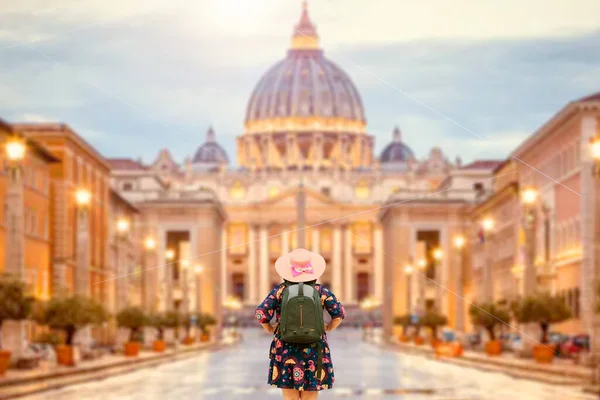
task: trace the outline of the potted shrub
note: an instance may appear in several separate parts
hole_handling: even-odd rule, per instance
[[[431,344],[434,349],[440,342],[438,338],[438,328],[447,324],[448,322],[447,317],[443,315],[436,310],[430,310],[425,313],[421,319],[420,323],[424,326],[430,328],[432,333],[431,340]]]
[[[394,319],[394,324],[396,325],[400,325],[402,328],[402,332],[400,337],[400,341],[404,343],[408,342],[410,340],[408,336],[408,328],[411,324],[411,318],[409,314],[407,314],[400,316],[396,316]]]
[[[502,350],[502,342],[496,339],[496,327],[500,324],[508,324],[510,318],[510,314],[507,308],[489,301],[488,303],[476,304],[471,305],[469,312],[471,318],[474,325],[482,327],[486,330],[489,336],[489,340],[485,345],[485,350],[488,356],[493,356],[501,354]]]
[[[212,315],[208,314],[198,314],[198,325],[201,331],[201,336],[200,338],[201,342],[207,342],[210,338],[209,326],[212,326],[216,324],[216,319]]]
[[[194,338],[191,334],[191,330],[193,325],[193,320],[200,321],[202,315],[198,314],[186,314],[183,318],[183,324],[185,331],[185,336],[183,342],[186,345],[190,345],[194,343],[195,342]]]
[[[31,307],[34,299],[25,295],[25,286],[23,282],[7,277],[0,278],[0,376],[4,375],[9,365],[11,356],[11,352],[2,348],[1,332],[3,323],[9,320],[23,320],[27,318],[31,311]]]
[[[143,327],[148,325],[148,319],[143,310],[138,307],[133,306],[122,309],[116,316],[118,326],[130,329],[128,342],[125,343],[124,348],[124,352],[125,356],[138,356],[141,345],[141,339],[140,334]]]
[[[540,344],[533,347],[533,353],[535,360],[539,363],[548,363],[552,362],[554,355],[554,348],[549,345],[548,334],[549,329],[552,324],[559,323],[571,318],[571,312],[563,296],[559,296],[553,295],[547,292],[540,292],[522,299],[515,304],[513,308],[516,320],[520,323],[535,323],[539,324],[541,331]]]
[[[166,348],[166,343],[164,339],[164,331],[169,325],[167,318],[167,313],[155,313],[148,316],[148,325],[155,328],[157,332],[156,338],[153,342],[153,351],[158,352],[164,352]]]
[[[182,322],[182,317],[180,313],[176,311],[168,311],[164,314],[165,318],[165,328],[170,328],[174,329],[174,335],[175,339],[178,339],[179,331],[179,327],[181,326]]]
[[[64,345],[57,345],[55,348],[58,364],[70,366],[75,366],[75,359],[73,349],[73,340],[78,330],[89,325],[98,325],[109,320],[109,314],[102,305],[92,298],[80,295],[74,295],[70,296],[61,296],[53,298],[46,303],[39,303],[33,318],[40,324],[49,326],[52,329],[62,331],[65,336]]]

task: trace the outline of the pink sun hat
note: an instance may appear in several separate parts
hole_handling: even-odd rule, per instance
[[[305,282],[318,279],[324,272],[326,268],[326,263],[324,259],[320,254],[304,249],[300,248],[278,258],[275,264],[275,268],[278,274],[285,280],[292,282]]]

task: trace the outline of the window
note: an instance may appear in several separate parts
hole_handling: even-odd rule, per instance
[[[369,292],[370,278],[369,274],[364,272],[362,272],[357,274],[357,295],[358,301],[361,301],[369,296]]]
[[[122,186],[122,190],[125,191],[129,191],[133,190],[133,183],[131,182],[124,182]]]
[[[235,273],[233,274],[232,275],[232,281],[233,295],[239,299],[244,299],[245,295],[244,274],[242,273]]]
[[[273,197],[277,196],[280,192],[279,188],[277,187],[271,187],[268,192],[268,196],[272,198]]]
[[[244,198],[246,193],[246,189],[242,184],[240,181],[236,181],[230,188],[230,196],[231,198],[236,200],[240,200]]]
[[[329,187],[322,187],[321,190],[321,194],[325,195],[326,196],[331,196],[331,191]]]

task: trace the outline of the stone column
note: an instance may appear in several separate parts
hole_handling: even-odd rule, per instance
[[[222,227],[221,242],[220,262],[221,266],[221,301],[223,304],[226,302],[228,294],[228,284],[230,279],[228,269],[228,250],[227,243],[228,227],[229,226],[225,225]]]
[[[281,239],[281,255],[285,255],[289,253],[290,252],[289,245],[289,236],[290,232],[289,232],[287,227],[283,227],[284,231],[282,232]],[[298,237],[305,232],[302,230],[297,230],[295,234],[298,235]]]
[[[384,270],[383,237],[383,231],[381,226],[376,225],[374,232],[374,276],[375,284],[374,286],[376,299],[380,302],[384,302]]]
[[[5,273],[20,281],[26,282],[25,258],[24,223],[23,185],[22,178],[22,166],[19,161],[14,164],[10,163],[8,169],[9,179],[5,201],[5,217],[6,230],[4,252],[5,250]],[[26,336],[26,323],[22,321],[7,321],[3,324],[2,331],[3,347],[12,352],[12,359],[16,359],[22,355],[24,350],[24,343]]]
[[[270,291],[269,273],[268,266],[269,262],[268,245],[267,228],[265,225],[261,225],[259,233],[260,237],[260,249],[259,272],[259,296],[266,296]]]
[[[256,258],[257,238],[256,229],[254,225],[250,225],[249,232],[249,237],[248,266],[248,281],[249,285],[248,296],[247,301],[252,304],[256,303],[257,305],[260,300],[257,295],[257,283]]]
[[[312,230],[312,251],[316,253],[320,253],[320,231],[317,227],[313,227]]]
[[[342,289],[341,258],[342,254],[341,243],[341,230],[339,226],[335,226],[333,230],[332,262],[333,292],[339,298],[347,299],[342,296]]]
[[[581,220],[583,255],[581,270],[581,297],[580,302],[582,323],[585,332],[589,334],[591,339],[591,351],[597,360],[600,356],[600,318],[595,312],[595,306],[597,301],[596,286],[599,282],[600,244],[600,175],[590,151],[590,140],[600,132],[600,127],[597,119],[589,115],[583,118],[581,128],[581,194],[580,198],[581,204]]]
[[[356,294],[354,290],[354,281],[355,277],[354,268],[352,246],[352,225],[350,224],[345,227],[344,232],[344,274],[345,282],[344,292],[346,296],[346,302],[351,303],[356,303]]]

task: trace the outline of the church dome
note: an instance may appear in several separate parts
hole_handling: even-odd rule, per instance
[[[385,147],[381,154],[380,159],[380,165],[389,164],[398,164],[407,163],[415,159],[414,151],[404,143],[403,144],[401,137],[401,133],[398,127],[396,127],[393,132],[393,138],[392,142]]]
[[[349,76],[337,65],[325,58],[318,44],[316,29],[309,18],[305,2],[300,21],[294,30],[291,47],[286,58],[275,65],[265,73],[256,86],[249,100],[245,121],[247,133],[253,133],[314,130],[358,133],[364,132],[366,121],[362,101],[359,93]]]
[[[228,163],[228,157],[225,151],[216,141],[214,130],[210,127],[207,133],[205,143],[198,147],[192,159],[192,164],[200,166],[216,166],[223,163]]]

